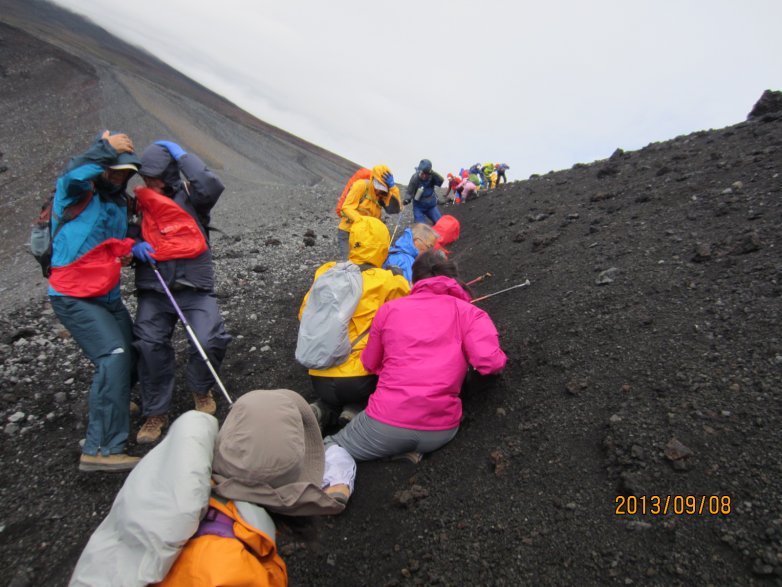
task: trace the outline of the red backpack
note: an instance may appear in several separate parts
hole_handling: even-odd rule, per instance
[[[371,170],[367,168],[360,168],[348,181],[336,205],[335,209],[337,216],[341,218],[341,212],[344,201],[352,186],[357,180],[369,180],[371,177]]]

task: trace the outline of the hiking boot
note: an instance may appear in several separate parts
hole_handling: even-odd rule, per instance
[[[217,407],[211,390],[204,394],[193,393],[193,397],[195,404],[195,410],[206,413],[214,416],[216,413]]]
[[[398,455],[391,458],[392,461],[407,461],[414,464],[417,464],[421,462],[424,456],[421,452],[412,451]]]
[[[129,403],[129,414],[132,418],[136,416],[140,413],[140,409],[139,405],[135,402],[131,400]]]
[[[324,490],[326,494],[336,501],[344,505],[346,505],[350,497],[350,490],[348,484],[337,484],[329,486]]]
[[[140,461],[140,457],[129,456],[129,455],[122,453],[103,456],[105,455],[93,455],[81,454],[79,465],[79,470],[83,472],[118,472],[129,471]]]
[[[339,416],[338,420],[339,426],[344,426],[350,422],[362,409],[358,406],[353,404],[349,404],[344,406]]]
[[[136,441],[139,444],[148,444],[156,442],[160,437],[164,427],[168,426],[168,418],[165,414],[158,416],[151,416],[147,418],[137,434]]]

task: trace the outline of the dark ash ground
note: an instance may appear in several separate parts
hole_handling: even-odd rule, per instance
[[[490,271],[495,276],[474,289],[487,294],[530,278],[531,286],[483,302],[497,324],[510,362],[497,382],[478,382],[465,392],[466,419],[455,441],[419,464],[373,463],[360,465],[356,492],[345,515],[324,521],[317,551],[283,538],[282,547],[293,585],[605,585],[757,585],[782,583],[782,460],[780,422],[782,271],[782,113],[774,110],[726,129],[699,132],[567,170],[510,184],[465,205],[447,209],[462,221],[462,239],[451,248],[467,279]],[[0,566],[11,585],[64,585],[85,542],[109,508],[123,476],[83,475],[76,470],[90,368],[42,299],[45,286],[20,248],[5,255],[4,285],[26,277],[32,281],[0,318],[1,513],[0,518]],[[348,164],[322,160],[321,182],[249,181],[255,170],[226,154],[222,172],[229,187],[214,220],[227,234],[214,237],[221,303],[233,340],[224,369],[226,386],[236,395],[255,388],[287,387],[311,395],[307,374],[293,360],[298,305],[317,266],[335,253],[333,203]],[[97,68],[0,24],[1,103],[0,188],[4,234],[23,235],[37,192],[18,190],[27,171],[48,161],[55,169],[119,109],[142,108]],[[41,72],[51,58],[76,69],[40,100],[57,100],[60,108],[83,106],[83,112],[41,141],[24,143],[18,91],[36,96],[55,79]],[[615,515],[616,496],[688,495],[730,497],[729,515]],[[170,114],[146,115],[121,127],[147,143]],[[73,83],[99,88],[93,107],[79,101]],[[232,144],[231,153],[251,152],[255,132]],[[215,134],[236,124],[214,115]],[[306,231],[315,233],[314,246],[305,245]],[[190,407],[182,396],[178,411]]]

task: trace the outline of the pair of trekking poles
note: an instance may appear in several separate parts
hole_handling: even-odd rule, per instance
[[[526,287],[530,285],[529,279],[527,279],[523,282],[496,292],[472,299],[470,303],[474,303],[485,300],[500,294],[516,289]],[[392,243],[400,225],[402,217],[404,213],[404,205],[398,214],[398,218],[393,232],[390,241]],[[469,286],[480,282],[489,277],[493,277],[491,273],[487,272],[487,273],[466,283]]]

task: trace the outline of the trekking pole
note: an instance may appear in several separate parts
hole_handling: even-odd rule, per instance
[[[179,306],[176,302],[171,292],[159,271],[156,263],[149,263],[178,315],[185,329],[194,345],[207,366],[229,404],[229,408],[233,406],[233,401],[227,391],[213,366],[209,360],[205,352]]]
[[[493,275],[492,273],[488,272],[472,280],[467,282],[465,285],[469,286],[475,284],[480,283],[486,279],[492,277]]]
[[[518,284],[502,290],[476,298],[471,301],[473,303],[479,302],[494,296],[517,288],[525,287],[530,285],[530,281],[527,279],[524,283]]]
[[[404,213],[404,206],[400,201],[401,207],[400,212],[399,212],[397,221],[393,232],[391,236],[390,243],[392,244],[394,240],[394,238],[397,232],[402,217]]]

